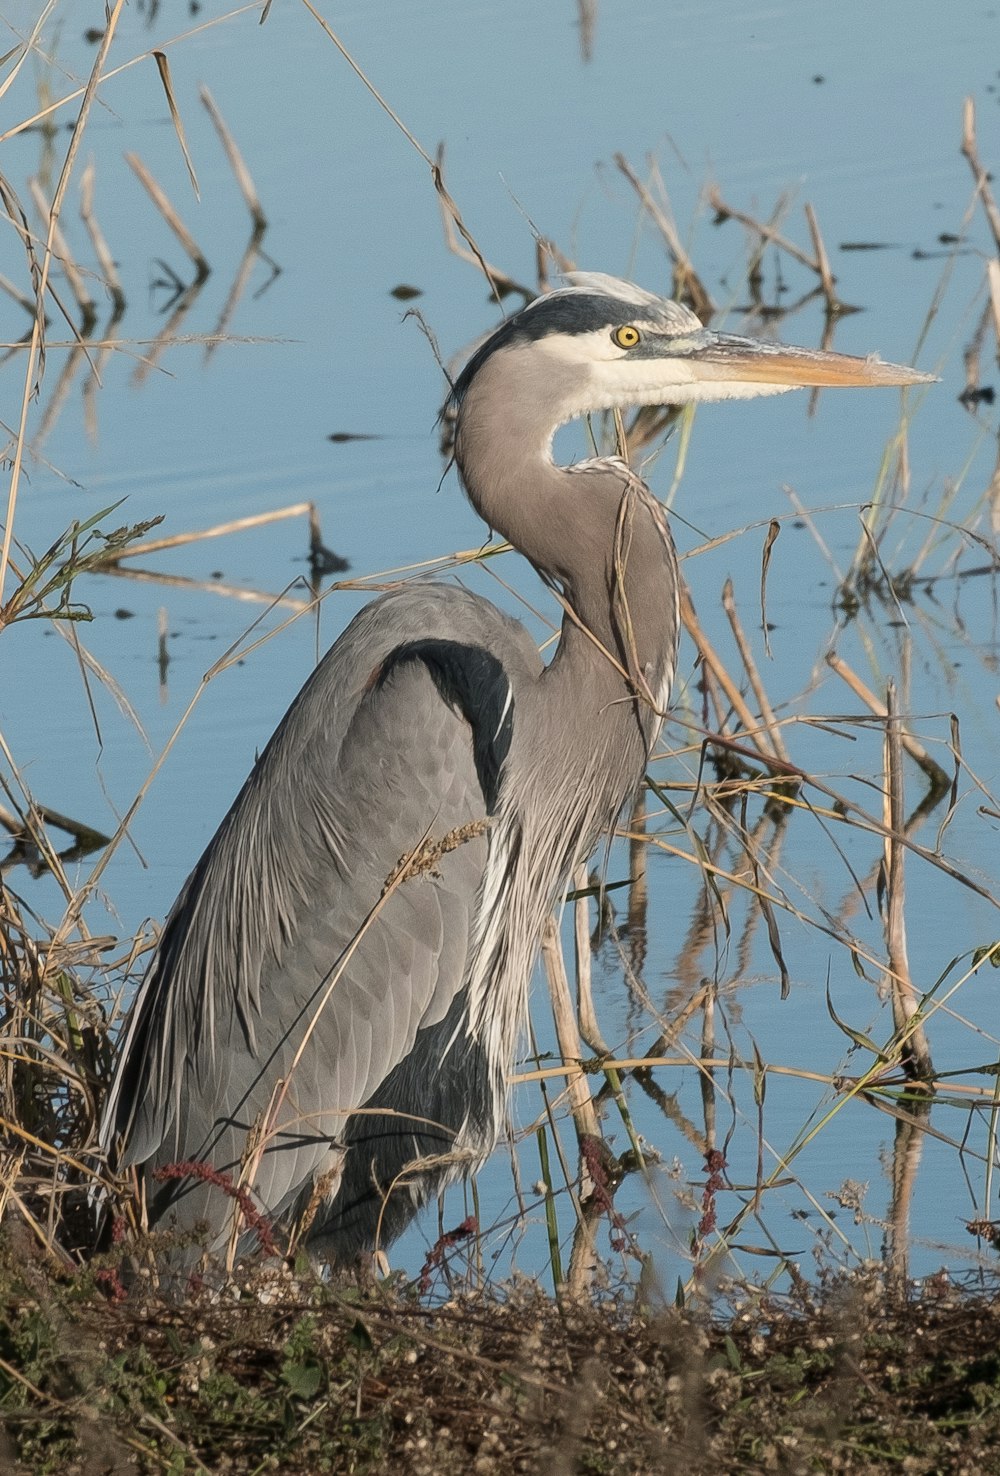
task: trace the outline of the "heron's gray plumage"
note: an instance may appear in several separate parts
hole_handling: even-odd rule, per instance
[[[571,417],[603,407],[777,393],[798,384],[909,383],[920,377],[894,366],[709,334],[687,309],[612,278],[581,274],[504,323],[475,353],[454,386],[456,460],[471,503],[560,592],[566,610],[557,651],[545,668],[524,628],[473,593],[422,583],[386,595],[360,612],[304,685],[175,904],[130,1018],[101,1136],[114,1164],[140,1173],[152,1223],[207,1224],[210,1250],[228,1239],[233,1201],[197,1174],[162,1181],[160,1171],[193,1162],[250,1181],[256,1204],[283,1226],[310,1208],[312,1244],[335,1259],[392,1238],[429,1193],[489,1154],[503,1123],[506,1087],[542,925],[577,863],[588,856],[639,784],[662,721],[677,658],[680,577],[664,511],[623,460],[600,457],[563,469],[551,460],[553,431]]]
[[[360,613],[313,675],[289,711],[171,913],[131,1021],[113,1111],[127,1145],[124,1161],[156,1166],[201,1159],[236,1174],[249,1130],[268,1108],[275,1081],[286,1075],[328,980],[400,861],[426,836],[434,839],[488,815],[468,721],[444,700],[424,662],[389,658],[413,645],[413,634],[488,652],[512,685],[534,680],[541,662],[524,629],[486,602],[459,589],[428,585],[386,595]],[[417,1031],[443,1020],[460,983],[466,960],[472,906],[487,847],[485,835],[468,840],[435,863],[440,876],[417,875],[386,900],[320,1012],[309,1047],[295,1068],[284,1119],[298,1118],[265,1155],[255,1188],[262,1202],[277,1214],[292,1205],[326,1167],[352,1109],[362,1106],[412,1048]],[[179,1193],[174,1183],[147,1188],[155,1219],[168,1202],[185,1225],[208,1216],[221,1191],[208,1184]]]

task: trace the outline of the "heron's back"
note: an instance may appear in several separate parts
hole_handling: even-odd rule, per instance
[[[237,1181],[252,1137],[264,1130],[253,1173],[256,1197],[272,1216],[300,1208],[326,1173],[336,1192],[347,1142],[357,1143],[365,1104],[408,1101],[421,1084],[411,1080],[415,1046],[426,1048],[456,1019],[504,740],[515,717],[518,691],[535,683],[541,664],[527,632],[484,600],[451,586],[422,585],[389,594],[364,609],[344,632],[299,694],[186,884],[169,917],[132,1013],[102,1134],[107,1145],[120,1144],[118,1164],[141,1169],[153,1223],[167,1216],[184,1229],[207,1219],[213,1242],[223,1237],[232,1203],[216,1183],[155,1178],[171,1165],[204,1162]],[[408,1124],[392,1150],[356,1166],[382,1185],[401,1153],[413,1157]],[[426,1118],[458,1110],[451,1092],[423,1092]],[[393,875],[409,857],[412,872],[393,886]]]

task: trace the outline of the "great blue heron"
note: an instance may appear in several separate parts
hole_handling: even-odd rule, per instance
[[[497,1140],[541,927],[572,873],[635,793],[662,722],[676,665],[680,574],[662,506],[621,458],[599,457],[561,468],[551,458],[554,430],[591,410],[771,395],[797,386],[906,385],[927,378],[904,367],[707,331],[687,308],[605,275],[574,274],[568,286],[541,296],[503,323],[473,355],[454,386],[455,457],[472,506],[560,591],[565,612],[557,652],[545,667],[525,629],[485,600],[458,587],[419,582],[382,596],[351,622],[299,693],[174,905],[131,1014],[102,1130],[112,1166],[138,1169],[150,1225],[207,1226],[206,1248],[218,1252],[231,1232],[234,1200],[204,1172],[163,1178],[169,1165],[205,1164],[252,1188],[253,1202],[279,1227],[312,1215],[308,1241],[319,1257],[338,1260],[393,1239],[434,1191],[484,1161]]]

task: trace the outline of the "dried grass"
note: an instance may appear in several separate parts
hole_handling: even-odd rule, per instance
[[[719,594],[732,635],[732,654],[717,650],[688,597],[684,625],[699,658],[701,691],[690,692],[667,727],[669,753],[656,758],[645,795],[620,836],[631,847],[625,919],[615,919],[605,876],[577,879],[574,900],[575,970],[566,967],[554,921],[545,938],[561,1061],[516,1073],[511,1080],[543,1088],[543,1108],[522,1134],[542,1155],[541,1189],[531,1204],[517,1185],[519,1201],[507,1227],[462,1225],[430,1266],[436,1290],[483,1284],[483,1245],[495,1229],[515,1239],[536,1210],[544,1216],[553,1282],[574,1292],[623,1281],[642,1303],[650,1291],[639,1238],[619,1220],[613,1196],[627,1175],[644,1175],[651,1202],[665,1196],[629,1114],[628,1085],[640,1089],[697,1151],[708,1167],[695,1191],[684,1297],[705,1298],[719,1285],[720,1266],[747,1287],[760,1267],[798,1286],[796,1257],[774,1239],[767,1225],[769,1195],[793,1182],[831,1243],[854,1250],[828,1206],[816,1203],[795,1161],[851,1102],[891,1114],[897,1126],[886,1232],[895,1277],[907,1278],[906,1233],[920,1144],[933,1138],[982,1174],[983,1210],[975,1232],[987,1243],[999,1112],[996,1070],[970,1029],[969,1065],[936,1076],[930,1054],[938,1012],[957,1012],[963,987],[980,970],[996,965],[996,944],[969,950],[939,981],[919,983],[922,971],[908,957],[904,879],[914,866],[934,868],[942,888],[967,887],[996,908],[995,879],[950,861],[940,848],[961,786],[979,791],[986,821],[996,820],[1000,806],[988,784],[968,767],[955,726],[936,717],[920,721],[894,695],[893,682],[873,677],[874,691],[842,656],[826,658],[861,707],[852,711],[790,710],[768,692],[768,680],[753,651],[758,610],[741,609],[736,587],[728,581]],[[262,630],[256,622],[207,672],[114,835],[81,886],[71,887],[47,827],[65,822],[31,794],[13,754],[5,810],[65,891],[64,915],[49,927],[9,888],[0,889],[0,1213],[56,1278],[75,1270],[93,1246],[82,1200],[93,1179],[104,1182],[93,1129],[107,1084],[120,1004],[151,941],[144,935],[123,941],[88,937],[83,914],[117,847],[209,682],[283,628]],[[179,283],[170,319],[152,346],[115,337],[127,304],[93,211],[92,173],[82,207],[99,267],[114,304],[111,325],[96,338],[86,308],[89,290],[82,270],[75,290],[81,321],[64,344],[47,337],[49,317],[70,319],[52,288],[54,261],[69,275],[58,223],[121,6],[114,7],[87,87],[41,109],[3,137],[80,103],[42,236],[36,237],[19,211],[14,191],[4,193],[24,251],[24,281],[11,294],[33,313],[28,342],[12,347],[24,362],[19,421],[14,434],[0,570],[0,641],[3,627],[28,616],[66,621],[73,582],[98,572],[184,585],[185,577],[126,568],[137,557],[308,510],[307,504],[170,539],[146,540],[144,527],[94,550],[75,527],[35,559],[18,548],[13,530],[25,457],[37,450],[85,367],[91,396],[100,354],[147,349],[136,373],[146,374],[178,343],[231,341],[226,334],[234,307],[261,259],[259,237],[266,221],[250,177],[216,110],[213,112],[257,232],[237,271],[215,334],[180,336],[208,264],[193,240],[185,246],[196,267],[194,284]],[[792,926],[826,940],[843,967],[886,984],[896,1004],[892,1030],[877,1032],[830,1015],[853,1061],[811,1069],[768,1058],[727,1038],[726,991],[763,941],[776,978],[788,982],[784,928]],[[934,581],[951,576],[961,550],[974,545],[992,577],[1000,566],[992,536],[949,521],[948,490],[934,513],[910,505],[909,419],[919,413],[919,396],[904,405],[846,571],[834,570],[842,602],[861,613],[880,607],[915,618],[915,601]],[[643,1323],[645,1372],[617,1342],[607,1355],[625,1365],[619,1404],[607,1402],[638,1444],[669,1431],[673,1451],[702,1449],[719,1413],[712,1357],[742,1396],[755,1395],[771,1375],[750,1365],[754,1339],[771,1335],[757,1322],[733,1353],[716,1334],[683,1323],[685,1361],[678,1401],[648,1417],[646,1402],[672,1389],[670,1341]],[[558,1399],[581,1453],[595,1441],[579,1409],[600,1403],[593,1363],[581,1357],[582,1332],[560,1345],[548,1306],[509,1323],[517,1331],[472,1345],[465,1316],[466,1343],[413,1336],[409,1309],[396,1307],[378,1324],[378,1352],[394,1378],[395,1338],[419,1361],[438,1350],[437,1380],[453,1358],[480,1399],[475,1370],[511,1369],[537,1330],[542,1347],[560,1349],[572,1377],[517,1377],[518,1398],[550,1420]],[[701,887],[679,950],[680,998],[652,1000],[643,979],[650,919],[647,866],[657,856],[681,859],[699,873]],[[811,250],[776,221],[787,213],[781,201],[770,221],[761,221],[705,191],[715,212],[750,233],[745,273],[750,300],[759,305],[763,252],[779,251],[817,277],[831,319],[844,311],[814,212],[805,206]],[[498,301],[511,291],[530,297],[534,288],[492,263],[465,224],[444,180],[443,155],[430,156],[348,56],[347,61],[428,167],[445,222],[447,247],[482,272]],[[607,1051],[590,981],[591,930],[658,1039],[647,1050]],[[708,319],[714,306],[695,269],[696,250],[683,241],[655,164],[644,181],[623,158],[615,161],[663,239],[677,289]],[[844,855],[845,895],[840,903],[814,897],[784,870],[782,846],[791,825],[816,825],[833,851]],[[94,1388],[64,1390],[56,1358],[35,1376],[0,1359],[34,1419],[73,1424],[74,1440]],[[787,1146],[767,1143],[763,1113],[769,1082],[808,1080],[827,1089],[827,1105]],[[842,1420],[869,1396],[873,1410],[888,1396],[878,1371],[858,1355],[848,1377],[823,1365],[824,1404],[815,1422],[797,1428],[800,1441]],[[177,1330],[163,1306],[119,1315],[90,1302],[94,1346],[132,1348],[144,1336],[160,1349]],[[824,725],[872,753],[885,743],[878,776],[878,759],[859,763],[850,774],[813,774],[795,757],[812,726]],[[150,1460],[171,1443],[197,1468],[217,1451],[147,1408],[141,1433],[117,1424],[110,1438]],[[342,580],[327,588],[378,590],[431,570],[442,575],[477,563],[495,573],[500,548],[463,550],[431,562]],[[725,1137],[719,1115],[730,1114],[730,1131],[752,1134],[758,1150],[755,1182],[741,1187],[742,1207],[726,1217]],[[760,619],[766,623],[766,587],[789,576],[774,545],[776,519],[731,535],[760,538]],[[654,448],[675,421],[671,412],[639,414],[618,437],[634,458]],[[277,592],[194,585],[288,610],[291,621],[316,609],[319,590]],[[47,355],[68,354],[33,445],[28,441],[29,407]],[[887,539],[903,518],[927,517],[932,529],[908,568],[901,568]],[[976,202],[997,231],[988,175],[978,160],[973,113],[966,109],[963,146],[975,179]],[[962,1127],[949,1133],[932,1126],[912,1079],[936,1084]],[[701,1120],[692,1118],[669,1087],[693,1069],[701,1082]],[[904,755],[915,761],[929,788],[911,815],[904,810]],[[20,1338],[29,1294],[21,1264],[7,1264],[10,1284],[19,1287],[9,1325]],[[283,1333],[269,1312],[253,1353],[274,1376],[275,1340]],[[317,1355],[334,1383],[343,1377],[344,1342],[326,1341]],[[859,935],[855,918],[886,902],[883,936]],[[552,261],[567,263],[561,249],[538,235],[538,286]],[[696,549],[684,566],[703,608],[713,596],[701,581]],[[359,1411],[382,1405],[361,1376],[351,1388]],[[949,801],[933,845],[918,840],[918,832]],[[202,1309],[207,1337],[222,1334],[224,1309]],[[977,332],[974,365],[996,322],[985,315]],[[81,665],[110,685],[109,677],[80,644]],[[186,147],[168,72],[161,68],[182,147]],[[994,262],[987,273],[993,316],[998,293]],[[196,1354],[182,1351],[173,1372],[196,1365]],[[854,870],[837,833],[845,837],[865,872]],[[227,1360],[213,1362],[212,1375],[235,1377]],[[745,1250],[747,1227],[755,1226],[763,1244]],[[810,1338],[830,1311],[813,1308]],[[138,1206],[120,1201],[123,1216],[138,1222]],[[346,57],[345,49],[316,11],[318,24]],[[625,1151],[594,1146],[603,1133]],[[63,1293],[43,1283],[48,1307]],[[537,1447],[539,1422],[523,1421]],[[933,554],[939,573],[920,572]],[[656,1394],[648,1370],[655,1368],[662,1385]]]

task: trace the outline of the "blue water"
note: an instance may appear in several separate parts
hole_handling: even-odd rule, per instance
[[[15,534],[37,554],[74,520],[123,501],[104,526],[164,516],[163,532],[181,532],[312,498],[327,542],[368,575],[479,545],[484,531],[443,466],[434,424],[446,384],[427,339],[390,289],[407,283],[447,362],[497,319],[477,270],[446,251],[428,166],[364,88],[304,7],[288,4],[207,25],[225,6],[125,11],[109,65],[165,47],[201,191],[196,202],[150,57],[104,83],[81,150],[96,163],[95,208],[121,273],[128,306],[96,385],[81,359],[62,397],[67,350],[50,346],[40,398],[32,407]],[[993,252],[959,148],[963,97],[976,97],[983,163],[998,162],[997,14],[928,3],[601,5],[587,62],[572,4],[456,5],[338,6],[338,35],[428,152],[446,142],[446,183],[486,256],[521,281],[534,282],[536,227],[578,263],[670,290],[665,251],[612,158],[621,151],[641,174],[655,158],[683,239],[731,327],[744,324],[746,237],[739,223],[715,224],[703,190],[713,181],[731,205],[765,219],[788,192],[781,230],[808,250],[802,203],[815,206],[843,300],[864,309],[837,323],[835,347],[907,361],[915,349],[943,383],[911,400],[908,504],[883,547],[891,568],[904,568],[929,535],[946,487],[956,488],[948,517],[990,536],[995,413],[961,409],[962,354],[983,309],[983,255]],[[729,662],[734,654],[718,594],[729,575],[771,698],[789,718],[857,716],[860,705],[823,664],[830,644],[877,690],[893,675],[917,729],[950,772],[949,713],[957,713],[966,763],[943,849],[989,891],[996,891],[997,625],[992,581],[954,579],[955,534],[928,554],[924,571],[949,576],[902,614],[889,603],[840,630],[832,599],[900,414],[896,394],[788,398],[699,411],[673,508],[682,552],[749,525],[748,532],[685,564],[702,622]],[[134,705],[142,733],[44,621],[14,626],[0,642],[0,728],[21,776],[37,800],[110,832],[137,794],[208,670],[262,611],[265,630],[285,617],[214,591],[103,577],[79,581],[75,593],[95,615],[77,634]],[[855,1028],[886,1039],[889,1017],[841,943],[786,914],[779,919],[792,990],[784,1002],[762,921],[736,896],[724,927],[693,950],[689,922],[703,895],[697,868],[662,852],[651,854],[646,1002],[629,1007],[620,958],[609,942],[594,968],[604,1033],[613,1048],[640,1054],[698,980],[715,976],[736,1051],[821,1074],[856,1069],[825,1001]],[[163,915],[289,700],[363,596],[343,591],[210,682],[104,875],[87,916],[92,930],[126,935]],[[807,1260],[822,1235],[848,1260],[880,1237],[826,1197],[846,1178],[869,1182],[868,1211],[885,1215],[893,1119],[849,1103],[801,1155],[760,1209],[774,1242]],[[630,1089],[638,1131],[665,1162],[655,1191],[631,1180],[619,1199],[667,1285],[686,1270],[684,1247],[696,1213],[677,1192],[701,1176],[699,1074],[690,1066],[658,1073],[690,1130]],[[871,881],[880,843],[821,816],[797,813],[783,832],[771,879],[813,920],[834,915],[878,957],[883,949]],[[141,559],[145,569],[277,595],[305,575],[306,530],[298,519]],[[911,856],[906,900],[911,970],[921,989],[997,930],[996,907]],[[960,1224],[982,1210],[982,1167],[929,1140],[913,1197],[913,1270],[965,1265],[975,1246]],[[65,5],[3,102],[0,134],[84,80],[93,59],[78,8]],[[874,812],[881,760],[879,733],[849,722],[833,733],[800,722],[786,733],[793,760]],[[174,201],[214,268],[174,331],[197,340],[165,349],[144,373],[139,367],[170,316],[161,260],[187,282],[193,271],[121,156],[138,151]],[[232,339],[207,352],[199,337],[215,333],[250,232],[246,212],[196,90],[209,85],[252,170],[270,223],[263,245],[281,273],[259,260],[227,326]],[[936,1064],[956,1070],[996,1058],[990,980],[971,979],[930,1027]],[[734,1184],[754,1183],[760,1139],[750,1076],[737,1069],[717,1107]],[[834,1097],[818,1083],[770,1077],[762,1134],[779,1155]],[[6,136],[0,165],[27,205],[31,173],[51,192],[69,134]],[[814,286],[805,268],[765,253],[764,295],[790,305]],[[787,518],[767,576],[772,659],[763,652],[758,613],[762,535],[771,516]],[[8,880],[53,924],[63,908],[55,883],[16,872]],[[502,1153],[480,1181],[484,1222],[510,1201],[511,1174]],[[791,341],[819,342],[823,304],[813,299],[778,326]],[[16,425],[25,372],[22,353],[3,363],[3,423]],[[677,699],[682,716],[699,716],[693,649],[684,646]],[[11,227],[0,236],[0,272],[26,287],[25,255]],[[81,264],[94,267],[72,183],[63,222]],[[508,556],[502,577],[553,616],[530,571]],[[536,1213],[515,1260],[534,1275],[546,1260]],[[666,497],[676,468],[676,438],[647,471],[652,486]],[[432,1215],[392,1253],[404,1267],[419,1266]],[[541,1109],[536,1087],[515,1094],[514,1122],[527,1129]],[[698,754],[658,761],[655,773],[694,778]],[[161,685],[156,646],[160,607],[168,620],[170,665]],[[543,985],[535,990],[533,1016],[542,1045],[552,1045]],[[793,524],[789,487],[814,516],[818,537]],[[959,1139],[966,1116],[943,1106],[933,1126]],[[3,313],[10,342],[28,326],[12,301]],[[539,1174],[530,1134],[520,1170],[527,1187]],[[967,543],[957,569],[989,562],[981,544]],[[468,579],[508,605],[513,603],[488,572]],[[765,1275],[772,1266],[744,1253],[732,1270]],[[982,375],[995,374],[993,338],[985,339]],[[940,809],[917,836],[933,850]],[[74,887],[90,876],[89,861],[70,870]],[[378,437],[334,445],[337,431]],[[457,1192],[444,1220],[466,1213]],[[910,805],[923,792],[908,770]],[[938,237],[966,234],[957,252]]]

